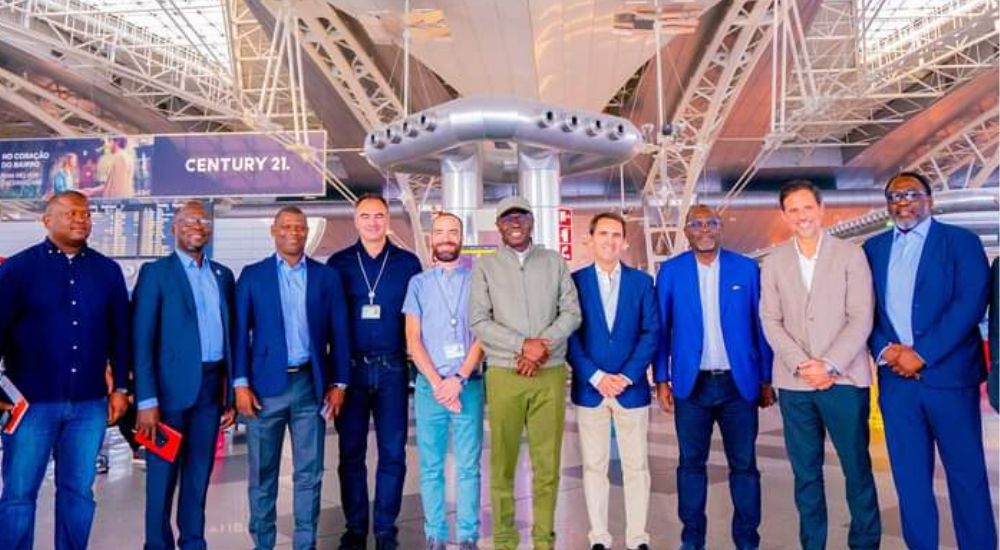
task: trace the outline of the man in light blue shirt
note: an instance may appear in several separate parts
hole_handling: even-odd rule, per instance
[[[877,308],[869,345],[879,364],[879,401],[884,420],[886,444],[898,499],[903,537],[907,547],[916,550],[939,548],[939,519],[934,487],[935,458],[939,455],[947,478],[955,536],[959,548],[997,548],[997,533],[983,444],[980,385],[986,375],[979,324],[983,319],[989,294],[989,269],[981,240],[969,230],[934,220],[931,183],[921,174],[904,172],[891,177],[885,188],[886,206],[895,228],[870,239],[863,245],[873,274]]]
[[[277,253],[244,268],[236,290],[237,320],[233,382],[237,410],[247,423],[250,519],[249,531],[257,550],[271,550],[276,544],[276,504],[283,443],[286,430],[290,433],[292,452],[294,529],[291,546],[296,550],[315,549],[320,502],[326,423],[340,412],[349,378],[350,353],[347,332],[347,317],[341,280],[334,270],[304,255],[308,234],[307,218],[299,208],[288,206],[278,211],[270,228]]]
[[[406,317],[406,331],[408,350],[419,371],[415,396],[416,436],[420,460],[421,495],[424,512],[428,550],[444,550],[449,537],[446,516],[445,483],[445,467],[450,427],[453,439],[457,477],[457,512],[456,527],[460,550],[476,549],[479,534],[480,486],[480,459],[483,431],[483,383],[480,370],[483,354],[481,346],[471,333],[468,320],[471,271],[460,264],[462,221],[451,213],[440,213],[433,222],[431,240],[436,265],[411,279],[402,310]]]
[[[138,415],[137,430],[154,439],[160,421],[183,434],[183,444],[176,460],[171,463],[151,453],[147,457],[145,546],[147,550],[170,549],[176,547],[171,521],[173,498],[179,477],[180,491],[177,506],[177,521],[180,545],[184,548],[204,547],[206,493],[214,459],[215,445],[223,410],[222,428],[228,427],[234,420],[230,399],[225,395],[224,382],[231,357],[228,326],[232,317],[234,278],[230,269],[206,259],[203,248],[210,242],[212,222],[201,203],[192,200],[175,212],[173,224],[176,250],[174,254],[143,266],[132,298],[133,348]]]

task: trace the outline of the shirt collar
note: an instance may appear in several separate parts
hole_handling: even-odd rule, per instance
[[[819,236],[815,253],[812,258],[807,258],[801,251],[799,247],[797,238],[793,234],[792,240],[795,250],[798,256],[802,258],[810,261],[814,261],[818,259],[824,239],[825,232],[821,230]]]
[[[604,277],[618,277],[622,270],[622,265],[620,261],[618,261],[610,274],[604,270],[595,262],[594,267],[598,274]]]
[[[908,232],[901,232],[897,226],[893,228],[894,235],[893,240],[894,242],[900,238],[907,235],[914,235],[919,236],[921,240],[925,240],[933,217],[929,216]]]
[[[208,265],[208,259],[203,256],[202,266],[199,266],[192,256],[185,252],[179,249],[175,249],[175,253],[181,261],[183,266],[187,268],[194,269],[205,269]]]
[[[65,256],[65,253],[60,249],[47,236],[42,243],[49,254],[57,254]],[[89,251],[89,246],[85,243],[81,248],[74,256],[75,257],[79,256],[84,257],[88,255]]]
[[[449,271],[446,271],[443,266],[437,265],[432,268],[436,274],[443,276],[447,276],[450,272],[452,274],[463,275],[470,270],[463,264],[459,263],[456,267]]]
[[[276,253],[274,255],[276,259],[277,263],[279,267],[293,271],[300,270],[306,266],[306,258],[305,254],[300,258],[299,262],[294,265],[289,264],[280,254]]]
[[[356,241],[355,246],[356,251],[360,253],[363,259],[380,260],[384,254],[385,254],[392,248],[397,248],[387,236],[385,245],[378,255],[373,258],[369,256],[360,238]]]

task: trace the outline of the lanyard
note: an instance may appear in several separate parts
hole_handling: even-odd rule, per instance
[[[467,277],[463,277],[460,288],[459,297],[454,309],[449,301],[439,278],[436,273],[433,279],[434,279],[442,299],[450,315],[449,323],[457,332],[457,326],[458,322],[457,315],[462,296],[468,279]],[[444,272],[443,267],[441,272],[442,276]]]
[[[370,283],[366,271],[362,262],[360,252],[356,250],[356,255],[359,267],[361,270],[368,292],[369,305],[373,305],[377,287],[383,274],[390,251],[386,249],[384,258],[375,281],[374,286]]]

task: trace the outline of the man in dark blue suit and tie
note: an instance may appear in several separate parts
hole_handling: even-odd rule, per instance
[[[204,257],[204,247],[210,242],[212,222],[201,202],[189,201],[175,211],[172,230],[175,241],[175,253],[142,266],[133,295],[132,314],[134,371],[138,412],[137,430],[155,439],[158,420],[182,433],[183,443],[177,459],[171,463],[150,452],[147,457],[145,532],[145,550],[174,549],[175,541],[171,520],[175,489],[180,477],[180,491],[177,505],[178,545],[182,550],[207,548],[204,536],[206,495],[212,469],[221,415],[224,429],[233,423],[234,415],[227,397],[225,380],[231,357],[230,336],[235,280],[229,269]]]
[[[584,322],[569,340],[568,360],[572,368],[571,397],[576,409],[583,473],[584,492],[591,528],[589,535],[592,550],[610,550],[613,541],[607,525],[609,490],[607,474],[610,442],[609,429],[613,419],[623,474],[626,518],[626,548],[638,550],[648,550],[649,537],[646,526],[650,494],[647,438],[651,392],[646,372],[655,356],[659,334],[659,321],[652,278],[646,274],[623,264],[621,258],[625,248],[626,221],[618,214],[607,212],[593,216],[589,230],[595,263],[573,274]]]
[[[904,540],[911,550],[936,549],[939,545],[939,522],[933,487],[936,447],[946,472],[957,544],[960,549],[996,549],[997,536],[984,455],[979,387],[986,375],[979,324],[983,318],[989,294],[989,268],[979,237],[964,229],[936,221],[930,216],[933,203],[930,182],[920,174],[903,172],[891,178],[885,189],[887,208],[896,228],[868,240],[863,246],[872,270],[877,301],[874,327],[868,344],[879,365],[879,401],[884,421],[887,448],[900,507]]]
[[[707,463],[714,423],[719,425],[730,470],[729,480],[734,509],[731,534],[737,549],[756,549],[760,544],[758,529],[761,519],[760,475],[756,465],[755,444],[758,428],[757,406],[768,407],[776,401],[771,386],[772,353],[764,338],[758,312],[760,289],[759,269],[753,260],[721,248],[721,220],[711,208],[697,204],[688,211],[684,231],[692,249],[662,264],[655,283],[663,331],[654,372],[658,399],[663,410],[674,413],[680,456],[677,473],[678,511],[682,524],[682,550],[704,550],[706,541]]]
[[[326,421],[332,420],[341,410],[349,377],[349,339],[343,289],[338,273],[304,254],[308,233],[307,218],[298,207],[288,206],[279,210],[271,227],[277,253],[245,268],[237,284],[237,331],[235,337],[234,384],[237,410],[248,426],[248,463],[250,514],[250,531],[256,550],[273,550],[276,540],[276,505],[279,473],[285,430],[290,432],[292,449],[294,529],[292,547],[296,550],[315,549],[320,502]]]

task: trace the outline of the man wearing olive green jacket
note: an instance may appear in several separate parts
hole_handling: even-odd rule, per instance
[[[513,488],[522,432],[526,426],[533,473],[533,546],[536,550],[553,549],[555,545],[554,514],[559,479],[561,446],[564,422],[566,379],[565,357],[568,338],[582,322],[576,290],[566,263],[557,253],[531,244],[533,221],[530,203],[522,197],[506,197],[497,207],[496,225],[504,242],[496,254],[479,259],[474,267],[470,294],[470,325],[475,336],[482,342],[487,358],[486,388],[491,436],[491,489],[494,547],[498,550],[515,550],[520,539],[514,524]]]

